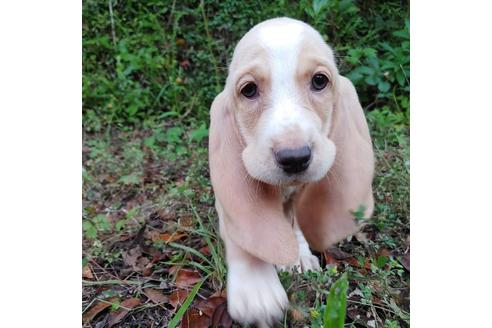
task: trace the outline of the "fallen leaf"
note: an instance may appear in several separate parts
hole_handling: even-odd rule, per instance
[[[186,70],[189,69],[190,65],[190,64],[189,60],[186,59],[182,61],[181,60],[180,65],[181,67]]]
[[[168,272],[170,275],[174,275],[180,268],[180,266],[176,265],[171,266],[168,270]]]
[[[163,303],[168,301],[168,297],[160,292],[160,291],[150,288],[145,288],[143,291],[146,296],[153,302],[158,304],[159,303]]]
[[[376,255],[379,256],[384,256],[389,257],[391,256],[391,252],[386,248],[385,247],[381,247],[378,251]]]
[[[94,279],[94,277],[91,269],[89,264],[82,268],[82,277],[88,279]]]
[[[105,309],[111,306],[111,302],[112,303],[118,300],[118,298],[117,297],[113,297],[103,301],[99,300],[87,311],[84,313],[82,318],[83,322],[83,323],[87,323],[93,320],[94,317],[96,316]]]
[[[330,251],[327,250],[323,252],[324,260],[325,258],[325,263],[326,265],[333,264],[338,264],[338,262],[337,260]]]
[[[171,234],[167,233],[160,234],[158,237],[158,240],[161,240],[165,242],[166,243],[173,242],[187,236],[187,234],[185,233],[178,233],[176,232]]]
[[[176,308],[177,306],[182,304],[185,300],[189,293],[189,291],[184,289],[179,289],[175,291],[169,296],[169,302],[172,306]]]
[[[140,304],[140,299],[136,298],[131,298],[127,299],[121,303],[119,309],[115,311],[110,314],[108,326],[109,328],[115,325],[121,321],[131,310]]]
[[[407,251],[409,252],[405,254],[401,257],[400,262],[403,266],[404,268],[410,272],[410,251]]]
[[[201,253],[205,255],[209,255],[211,254],[208,246],[205,246],[199,249],[200,254]]]
[[[212,328],[231,328],[232,326],[232,319],[229,314],[227,310],[227,302],[224,302],[217,307],[214,312],[211,319]]]
[[[157,211],[150,214],[149,218],[152,223],[152,226],[159,226],[163,223],[158,221],[174,220],[175,214],[167,209],[161,209]]]
[[[148,277],[152,275],[153,271],[153,266],[151,262],[147,264],[144,269],[142,273],[143,276]]]
[[[193,271],[189,270],[182,269],[177,272],[176,282],[176,286],[181,288],[185,287],[189,287],[194,285],[198,282],[202,280],[198,272]]]
[[[334,259],[339,260],[344,260],[349,258],[352,257],[352,254],[350,254],[339,249],[335,247],[328,249],[328,252],[332,255]]]
[[[226,299],[227,299],[227,291],[224,289],[220,290],[219,290],[215,292],[211,295],[209,296],[212,297],[222,297]]]
[[[290,311],[291,318],[292,316],[292,321],[299,323],[302,323],[306,321],[306,319],[307,315],[302,312],[301,310],[295,308]]]
[[[187,216],[179,219],[179,222],[180,226],[188,228],[192,227],[194,222],[192,217],[191,216]]]
[[[208,299],[202,300],[197,303],[195,307],[207,315],[207,316],[212,317],[213,314],[218,306],[226,302],[226,299],[222,297],[209,297]]]
[[[135,247],[129,250],[123,250],[122,253],[123,260],[126,265],[132,267],[136,265],[138,258],[142,256],[142,252],[140,246]]]
[[[186,40],[182,38],[179,38],[175,40],[176,44],[177,45],[182,47],[186,45]]]
[[[180,328],[208,328],[210,324],[210,318],[205,315],[200,313],[197,309],[193,308],[189,308],[184,314],[182,320]]]
[[[371,269],[370,263],[368,259],[366,259],[364,264],[362,267],[359,262],[356,258],[352,257],[345,260],[343,261],[345,262],[352,266],[360,268],[364,268],[368,270]]]
[[[132,270],[136,272],[140,272],[144,271],[144,270],[151,261],[147,258],[143,256],[142,255],[142,251],[140,246],[137,246],[127,251],[123,251],[122,254],[123,260],[126,265],[132,268]]]

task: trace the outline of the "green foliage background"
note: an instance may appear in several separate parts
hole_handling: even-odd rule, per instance
[[[335,50],[340,71],[354,82],[364,107],[370,109],[387,107],[391,111],[407,111],[409,106],[408,100],[410,75],[409,58],[409,5],[407,1],[354,1],[350,0],[300,1],[163,1],[159,0],[139,1],[94,1],[88,0],[83,2],[83,118],[85,131],[92,132],[102,131],[110,125],[125,128],[186,115],[186,123],[208,122],[209,106],[223,84],[227,73],[227,65],[235,45],[242,35],[257,23],[272,17],[287,16],[305,21],[318,29],[325,39]]]
[[[336,246],[357,261],[328,264],[323,271],[297,275],[281,274],[281,281],[290,293],[291,307],[286,316],[285,327],[326,327],[330,321],[342,324],[346,306],[350,327],[374,327],[374,320],[383,327],[409,327],[409,269],[403,267],[405,256],[409,255],[409,88],[410,80],[409,1],[344,0],[260,1],[217,0],[205,1],[161,1],[83,0],[83,232],[83,264],[99,269],[100,278],[109,280],[126,275],[121,272],[129,269],[124,256],[134,244],[115,244],[115,239],[131,236],[136,239],[144,231],[145,246],[167,256],[153,265],[154,278],[167,285],[174,280],[170,267],[177,265],[198,270],[202,277],[210,277],[200,288],[200,294],[209,294],[223,289],[226,269],[223,257],[224,252],[218,234],[213,194],[208,176],[207,143],[210,104],[223,86],[235,43],[254,25],[268,18],[286,16],[303,20],[317,29],[334,50],[340,72],[352,80],[365,110],[374,144],[376,167],[374,183],[375,211],[363,230],[368,239],[362,244],[350,239]],[[159,326],[178,321],[173,311],[165,308],[145,307],[127,316],[122,326],[135,326],[136,322]],[[172,233],[184,230],[189,235],[177,244],[148,240],[149,232]],[[83,305],[86,311],[101,296],[90,280],[83,285]],[[141,297],[138,290],[110,290],[121,298]],[[206,245],[212,251],[210,256],[189,257]],[[337,292],[335,279],[346,272],[343,292]],[[168,295],[176,289],[172,283],[167,287],[152,285]],[[144,279],[142,272],[130,267],[134,279]],[[182,227],[181,221],[193,217],[192,226]],[[347,288],[347,303],[337,301]],[[94,320],[105,321],[104,315]]]

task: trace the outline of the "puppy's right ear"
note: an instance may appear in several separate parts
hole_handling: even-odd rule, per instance
[[[290,264],[296,261],[298,257],[298,245],[290,222],[288,222],[283,212],[281,195],[278,189],[253,179],[246,171],[241,155],[244,148],[234,115],[225,90],[214,99],[211,111],[211,122],[209,132],[209,160],[211,180],[216,199],[218,199],[225,213],[223,222],[227,233],[234,243],[256,257],[273,264]]]

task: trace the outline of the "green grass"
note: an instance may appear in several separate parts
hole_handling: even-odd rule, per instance
[[[335,49],[340,71],[354,82],[367,115],[373,139],[377,163],[374,183],[375,211],[361,234],[334,246],[352,257],[327,260],[328,264],[322,272],[298,274],[281,273],[280,277],[292,303],[284,321],[284,327],[323,327],[331,287],[345,272],[348,278],[345,327],[409,327],[409,274],[403,264],[409,249],[409,49],[408,28],[409,4],[405,1],[280,1],[268,3],[263,1],[162,1],[127,2],[111,1],[83,1],[83,117],[83,266],[91,270],[93,277],[83,279],[83,309],[88,310],[95,300],[116,297],[121,301],[131,297],[141,298],[142,303],[131,311],[118,326],[126,327],[167,326],[180,308],[150,302],[142,290],[150,287],[169,296],[178,289],[175,283],[177,268],[195,269],[206,280],[196,293],[189,308],[224,288],[226,271],[223,245],[218,235],[217,218],[208,174],[207,145],[209,106],[225,80],[227,66],[236,43],[249,28],[262,20],[277,16],[288,16],[301,19],[316,27]],[[91,327],[104,320],[112,310],[108,308],[84,326]],[[164,234],[184,236],[169,242],[158,238]]]

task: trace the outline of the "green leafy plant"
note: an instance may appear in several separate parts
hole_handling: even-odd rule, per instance
[[[323,324],[324,328],[343,328],[345,322],[347,297],[348,281],[347,275],[345,272],[331,287],[326,302],[326,307],[325,311],[323,315]]]
[[[92,220],[87,220],[87,219],[83,221],[83,229],[87,237],[91,238],[93,239],[97,237],[98,232],[104,232],[109,231],[110,227],[110,224],[105,215],[100,214],[100,215],[95,216]]]

